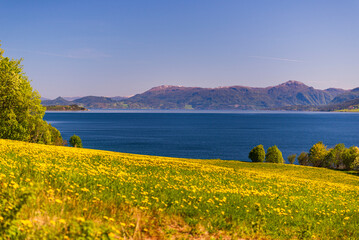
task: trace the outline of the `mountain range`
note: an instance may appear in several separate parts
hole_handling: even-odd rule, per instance
[[[264,88],[240,86],[235,86],[212,88],[173,86],[166,85],[155,87],[145,92],[128,98],[122,97],[103,97],[95,96],[77,97],[71,101],[61,97],[51,100],[43,100],[42,104],[46,106],[53,105],[69,105],[76,104],[83,107],[91,109],[191,109],[224,110],[230,109],[249,110],[284,109],[295,106],[312,107],[336,105],[346,102],[349,102],[359,98],[359,87],[352,90],[346,90],[335,88],[331,88],[323,90],[313,88],[297,81],[288,81],[279,85]]]

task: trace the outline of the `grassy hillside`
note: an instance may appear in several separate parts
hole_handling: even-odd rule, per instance
[[[325,169],[298,166],[213,160],[191,160],[137,155],[63,147],[48,146],[5,140],[0,140],[0,238],[17,238],[33,239],[46,238],[73,239],[83,237],[103,239],[184,238],[198,238],[202,239],[219,238],[296,239],[358,239],[359,179],[356,175]]]

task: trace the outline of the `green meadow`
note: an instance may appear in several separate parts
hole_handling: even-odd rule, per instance
[[[266,163],[251,163],[235,161],[183,159],[128,154],[94,150],[42,145],[8,140],[0,140],[0,239],[194,239],[359,239],[359,233],[359,179],[355,172],[341,171],[293,165]]]

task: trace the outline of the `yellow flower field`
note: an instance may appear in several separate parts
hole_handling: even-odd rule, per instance
[[[236,161],[180,159],[139,155],[94,150],[52,146],[5,140],[0,140],[0,238],[7,239],[135,239],[152,238],[161,239],[190,238],[209,239],[213,238],[284,239],[359,239],[359,203],[359,178],[353,173],[318,168],[268,163],[248,163]]]

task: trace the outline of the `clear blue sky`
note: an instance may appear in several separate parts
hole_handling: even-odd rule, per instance
[[[209,87],[239,85],[263,87],[278,84],[288,80],[296,80],[321,89],[330,87],[353,88],[359,86],[359,1],[355,0],[340,1],[322,0],[232,0],[182,0],[176,1],[138,0],[115,0],[93,1],[89,0],[53,1],[25,0],[7,1],[0,1],[0,40],[6,56],[17,58],[24,58],[23,66],[34,87],[44,97],[96,95],[101,96],[126,96],[142,92],[152,87],[160,85],[175,85]]]

